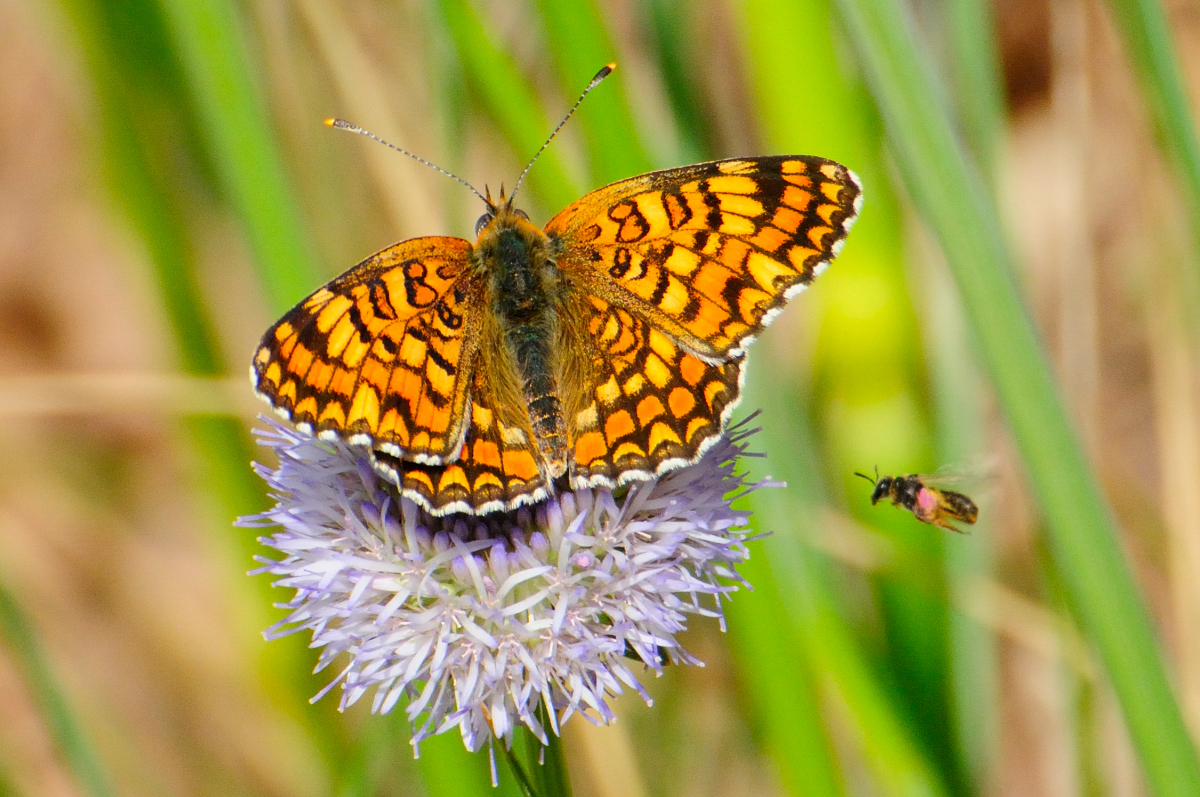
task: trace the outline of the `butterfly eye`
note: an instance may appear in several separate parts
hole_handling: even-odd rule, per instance
[[[491,213],[484,213],[477,221],[475,227],[475,234],[479,235],[489,222],[490,223],[494,217]]]
[[[526,221],[530,220],[528,214],[524,211],[520,209],[515,209],[515,214]]]

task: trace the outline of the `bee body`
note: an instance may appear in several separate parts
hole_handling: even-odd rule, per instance
[[[955,520],[968,524],[974,524],[978,517],[978,508],[970,498],[962,493],[935,488],[924,483],[921,476],[914,474],[899,476],[885,476],[872,479],[864,474],[855,473],[873,483],[874,487],[871,497],[873,506],[883,499],[889,499],[893,505],[910,511],[919,521],[953,531],[962,533],[951,521]]]

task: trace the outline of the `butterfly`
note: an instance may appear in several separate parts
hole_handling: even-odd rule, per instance
[[[474,243],[455,237],[425,237],[404,241],[371,256],[307,297],[266,331],[252,360],[251,376],[257,394],[305,433],[364,447],[376,472],[433,515],[498,513],[540,501],[563,489],[614,488],[695,463],[721,436],[742,393],[747,347],[772,319],[838,255],[861,206],[862,189],[854,173],[836,162],[809,155],[727,159],[652,172],[602,187],[570,205],[539,230],[510,198],[486,196]]]

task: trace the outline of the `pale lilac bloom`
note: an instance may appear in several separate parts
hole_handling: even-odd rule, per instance
[[[734,568],[748,557],[748,513],[732,509],[731,500],[766,483],[751,483],[735,469],[750,433],[743,424],[733,428],[696,463],[651,481],[633,484],[621,499],[604,489],[574,491],[510,514],[432,517],[375,475],[362,448],[313,438],[264,418],[270,428],[259,431],[259,442],[277,454],[279,467],[256,466],[272,491],[275,507],[238,523],[274,529],[260,541],[283,554],[279,560],[260,558],[276,585],[296,589],[287,617],[264,633],[268,640],[299,631],[312,631],[312,646],[321,649],[317,672],[347,653],[345,667],[313,700],[340,684],[342,709],[371,693],[373,712],[388,713],[400,699],[414,729],[413,743],[457,727],[468,750],[476,750],[498,738],[510,745],[517,724],[524,724],[545,744],[547,734],[538,716],[547,717],[553,733],[575,712],[598,724],[614,720],[608,701],[628,687],[650,702],[634,671],[661,673],[664,663],[701,664],[676,641],[690,614],[723,619],[722,599],[744,582]]]

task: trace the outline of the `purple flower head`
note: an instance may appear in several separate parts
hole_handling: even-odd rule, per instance
[[[538,716],[548,717],[552,732],[576,712],[599,724],[614,719],[608,700],[629,687],[650,701],[633,671],[649,668],[659,675],[665,663],[700,664],[676,641],[690,614],[723,618],[722,598],[743,583],[734,567],[747,558],[748,514],[732,509],[731,500],[766,483],[749,483],[735,468],[751,433],[744,424],[734,427],[695,464],[629,487],[620,499],[607,489],[576,490],[507,514],[431,516],[376,476],[363,449],[314,438],[265,419],[270,428],[259,431],[260,444],[275,450],[278,467],[256,466],[270,486],[275,506],[262,514],[241,519],[239,525],[273,529],[261,542],[282,554],[280,559],[259,558],[278,586],[296,589],[287,617],[264,633],[268,639],[311,630],[321,671],[347,653],[345,666],[313,700],[340,684],[342,709],[371,693],[373,711],[386,714],[405,696],[404,708],[414,728],[413,743],[457,727],[472,752],[498,738],[510,745],[516,725],[523,724],[545,744],[547,734]]]

